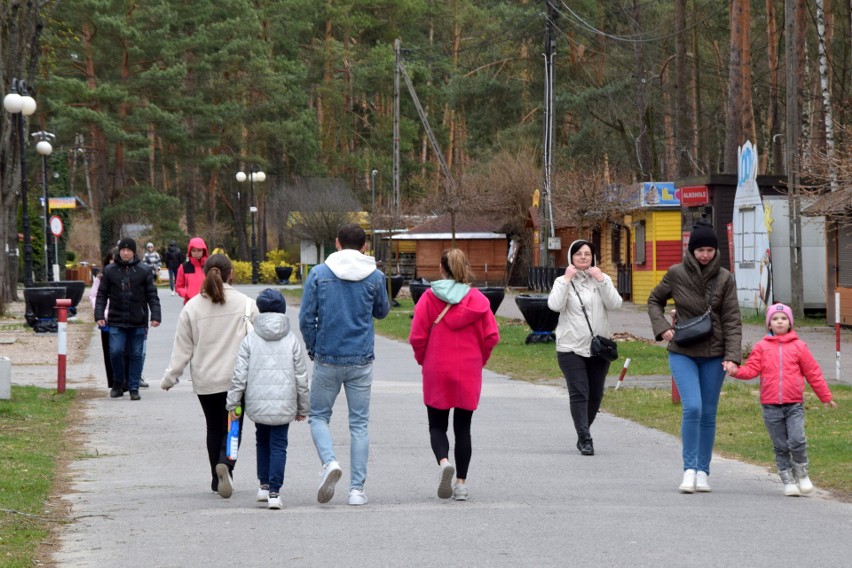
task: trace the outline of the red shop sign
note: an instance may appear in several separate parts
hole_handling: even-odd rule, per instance
[[[709,204],[709,191],[707,186],[689,186],[680,188],[680,200],[682,206],[697,206]]]

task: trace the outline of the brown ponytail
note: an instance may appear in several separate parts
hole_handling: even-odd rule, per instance
[[[205,275],[205,279],[202,285],[200,294],[204,297],[209,299],[215,304],[225,304],[225,297],[224,284],[230,281],[232,270],[232,265],[228,257],[222,254],[214,254],[207,258],[203,268]]]
[[[458,249],[448,249],[443,252],[441,259],[441,266],[446,276],[451,279],[464,284],[470,284],[474,278],[474,274],[471,271],[468,259],[462,250]]]

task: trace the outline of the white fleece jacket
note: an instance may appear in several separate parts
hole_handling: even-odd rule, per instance
[[[559,313],[558,323],[555,331],[557,352],[571,352],[584,357],[590,357],[591,333],[577,295],[571,285],[563,275],[555,280],[548,299],[548,306],[551,310]],[[584,272],[578,272],[572,280],[575,288],[581,297],[595,335],[610,337],[607,311],[621,308],[622,300],[609,276],[605,275],[603,282],[598,282]]]
[[[247,332],[246,303],[251,320],[258,312],[255,301],[225,284],[225,304],[216,304],[199,294],[192,298],[184,305],[179,317],[170,363],[161,381],[161,387],[167,389],[177,384],[184,370],[188,364],[194,393],[202,395],[220,393],[229,391],[235,363],[240,345]]]

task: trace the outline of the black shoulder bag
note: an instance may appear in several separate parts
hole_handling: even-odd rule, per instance
[[[581,298],[572,281],[571,284],[577,297],[586,320],[589,327],[592,338],[590,351],[592,356],[596,356],[609,362],[615,361],[618,358],[617,345],[614,341],[608,338],[594,334],[587,312]]]
[[[705,298],[707,309],[703,314],[686,320],[682,322],[678,321],[673,325],[674,335],[672,341],[681,347],[690,346],[705,341],[712,335],[712,320],[711,316],[712,304],[712,300],[715,295],[715,286],[718,273],[712,280],[706,292]]]

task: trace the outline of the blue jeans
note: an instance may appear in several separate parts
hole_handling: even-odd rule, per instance
[[[110,360],[112,367],[114,380],[127,376],[129,391],[138,391],[144,362],[144,356],[143,349],[146,336],[147,328],[143,327],[123,328],[110,325],[109,338]],[[129,369],[125,369],[125,349],[128,353],[129,363]],[[122,387],[114,382],[112,387],[117,388]]]
[[[268,485],[270,493],[278,493],[283,485],[287,454],[289,424],[277,425],[272,426],[256,423],[256,439],[257,473],[258,479],[261,485]]]
[[[710,473],[710,465],[715,437],[717,408],[725,373],[721,365],[722,357],[703,358],[699,357],[691,357],[669,352],[669,361],[672,374],[681,397],[682,411],[682,442],[683,468]]]
[[[372,379],[372,364],[361,366],[333,366],[314,362],[310,396],[311,408],[309,421],[311,426],[312,437],[322,464],[337,460],[334,450],[332,437],[329,425],[335,401],[342,385],[345,391],[349,414],[350,448],[350,489],[363,489],[367,473],[367,465],[369,450],[369,441],[368,426]]]
[[[173,293],[175,290],[175,285],[176,281],[177,269],[172,270],[174,269],[169,268],[168,270],[169,274],[169,283],[170,289]]]
[[[779,471],[788,470],[792,467],[794,463],[807,465],[808,461],[806,437],[804,428],[805,414],[802,403],[780,404],[782,405],[763,404],[763,417],[765,425],[772,441],[776,464]]]

